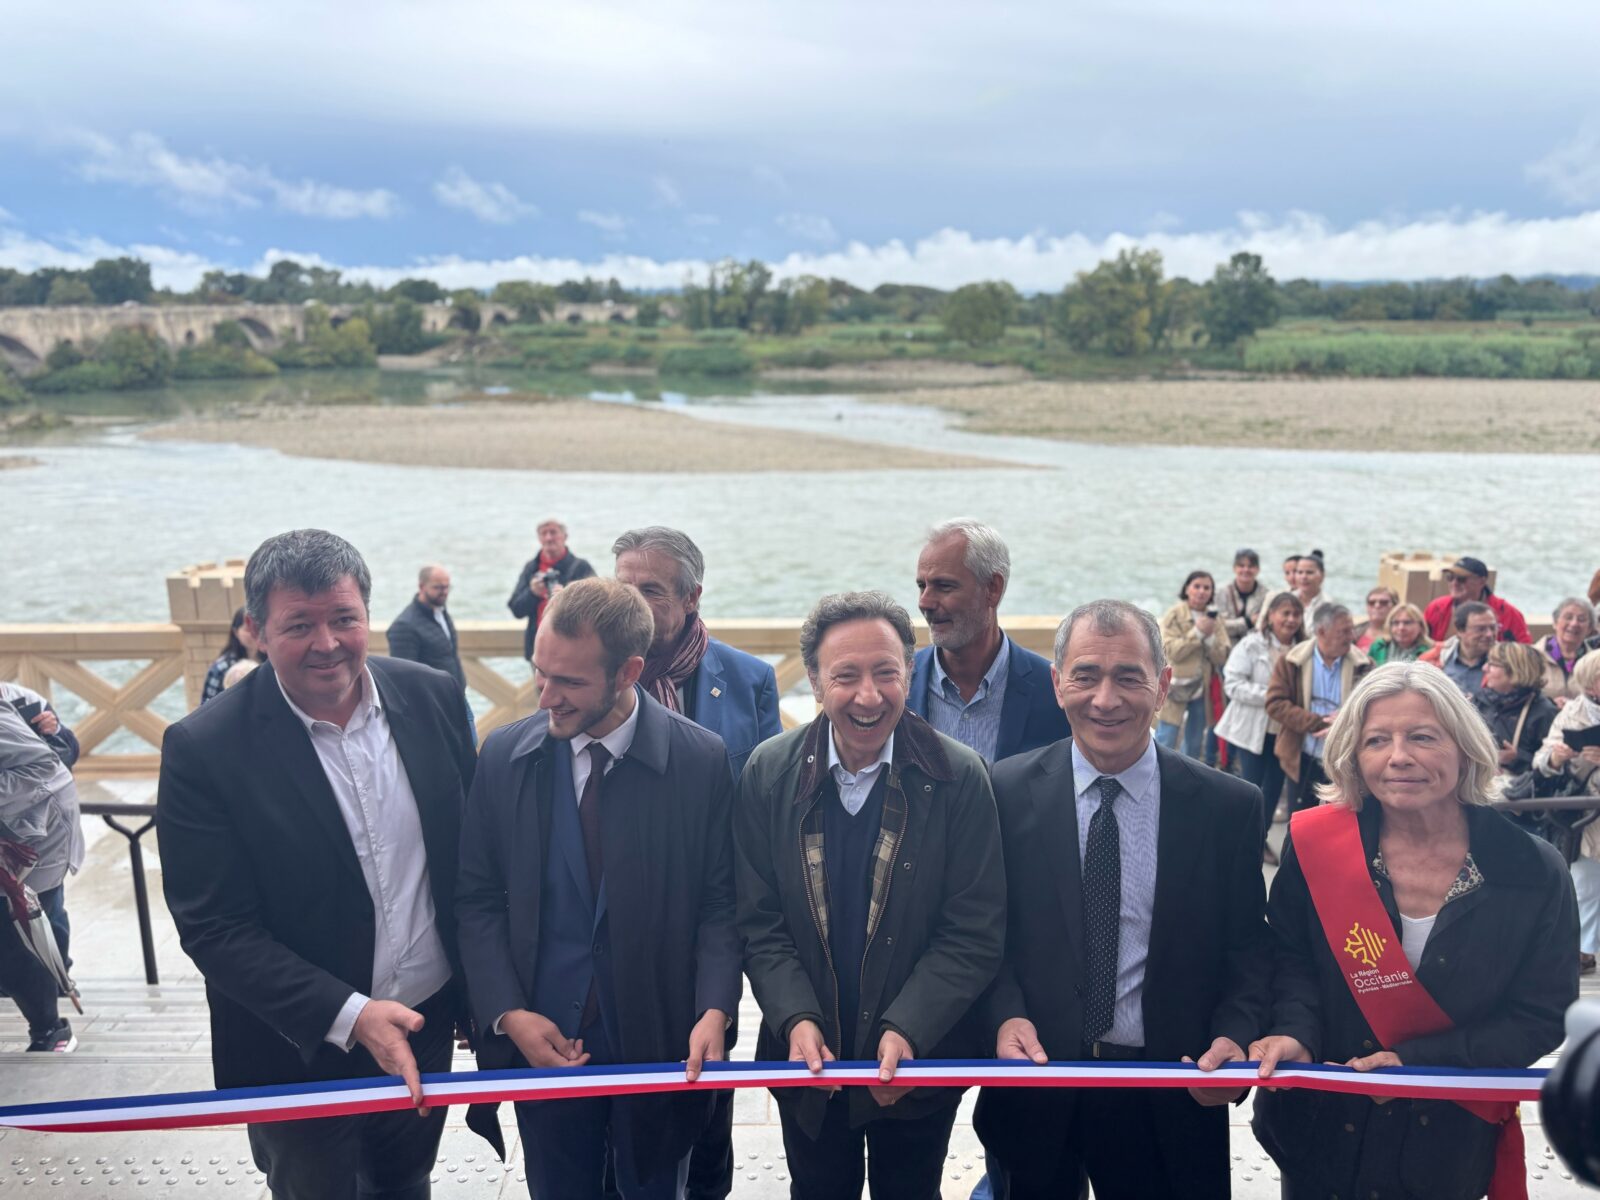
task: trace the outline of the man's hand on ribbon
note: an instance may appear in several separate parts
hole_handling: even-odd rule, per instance
[[[1234,1041],[1225,1037],[1217,1037],[1195,1065],[1203,1072],[1213,1072],[1226,1063],[1245,1061],[1245,1053]],[[1193,1099],[1203,1106],[1218,1106],[1232,1103],[1240,1098],[1248,1089],[1243,1087],[1221,1088],[1189,1087],[1188,1091]],[[1185,1055],[1181,1060],[1186,1063],[1196,1061]]]
[[[692,1084],[698,1080],[706,1061],[722,1061],[725,1057],[725,1036],[729,1018],[722,1010],[708,1009],[691,1031],[689,1039],[689,1052],[686,1064],[685,1079]]]
[[[789,1034],[789,1062],[805,1062],[812,1075],[821,1074],[824,1063],[835,1061],[835,1056],[826,1045],[821,1029],[813,1020],[801,1020],[794,1025]],[[817,1084],[830,1093],[837,1092],[840,1086],[836,1084]]]
[[[422,1031],[425,1019],[421,1014],[396,1001],[368,1000],[357,1016],[353,1029],[354,1039],[368,1050],[379,1067],[387,1074],[402,1076],[419,1116],[427,1116],[429,1109],[425,1102],[418,1067],[407,1036]]]
[[[893,1030],[885,1030],[880,1040],[878,1051],[880,1085],[890,1084],[900,1062],[913,1060],[912,1049],[906,1039]],[[911,1086],[869,1086],[868,1090],[876,1102],[883,1107],[889,1107],[915,1088]]]
[[[997,1034],[995,1057],[1002,1060],[1029,1059],[1039,1065],[1045,1065],[1050,1061],[1039,1040],[1035,1026],[1027,1018],[1017,1017],[1006,1020],[1000,1027]]]
[[[1383,1050],[1370,1055],[1350,1059],[1344,1065],[1359,1072],[1365,1072],[1384,1067],[1398,1067],[1404,1065],[1398,1055],[1393,1051]],[[1373,1095],[1371,1098],[1375,1104],[1386,1104],[1394,1097]]]
[[[1295,1038],[1285,1035],[1270,1035],[1252,1042],[1248,1050],[1248,1059],[1258,1063],[1258,1077],[1264,1080],[1271,1077],[1279,1063],[1311,1063],[1311,1056],[1304,1046]]]
[[[567,1039],[553,1022],[540,1014],[526,1010],[511,1010],[500,1019],[500,1030],[510,1037],[531,1067],[566,1067],[587,1065],[590,1055],[582,1050],[582,1039]]]

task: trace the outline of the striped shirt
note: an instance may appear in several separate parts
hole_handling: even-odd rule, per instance
[[[989,763],[994,762],[1009,671],[1010,639],[1002,636],[1000,648],[970,701],[964,701],[957,686],[946,673],[937,650],[933,654],[926,718],[934,729],[971,748]]]
[[[1143,754],[1130,768],[1113,776],[1123,787],[1114,804],[1119,834],[1121,900],[1116,995],[1113,1024],[1100,1040],[1116,1045],[1138,1047],[1145,1045],[1142,994],[1152,925],[1160,815],[1160,779],[1156,748],[1152,739]],[[1102,802],[1096,783],[1103,773],[1086,760],[1075,739],[1071,744],[1080,869],[1085,855],[1090,821]]]

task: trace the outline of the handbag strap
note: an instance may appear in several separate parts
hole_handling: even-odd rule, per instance
[[[1527,700],[1521,710],[1510,745],[1514,748],[1520,746],[1520,740],[1528,714],[1534,701],[1539,694],[1536,690]]]

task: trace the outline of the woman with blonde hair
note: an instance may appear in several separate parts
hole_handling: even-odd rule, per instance
[[[1266,1080],[1279,1062],[1337,1061],[1359,1072],[1399,1065],[1480,1069],[1528,1067],[1563,1041],[1563,1012],[1577,995],[1575,903],[1560,855],[1488,807],[1500,787],[1497,749],[1471,704],[1443,673],[1420,663],[1391,663],[1374,670],[1343,704],[1327,735],[1321,805],[1295,814],[1268,906],[1277,964],[1267,1033],[1248,1052]],[[1520,1131],[1513,1106],[1414,1099],[1375,1104],[1367,1096],[1262,1089],[1256,1095],[1254,1131],[1282,1171],[1283,1195],[1427,1195],[1438,1200],[1473,1200],[1486,1194],[1496,1170],[1521,1170]],[[1509,1139],[1497,1163],[1498,1139]]]
[[[1497,642],[1489,650],[1483,674],[1483,689],[1474,695],[1473,702],[1493,737],[1502,771],[1507,774],[1518,774],[1530,768],[1535,753],[1544,743],[1558,711],[1555,703],[1541,691],[1545,680],[1543,655],[1532,646],[1511,642]]]
[[[1427,626],[1422,609],[1411,603],[1401,603],[1392,607],[1381,634],[1366,647],[1369,658],[1378,666],[1388,662],[1401,662],[1414,661],[1432,648],[1433,644],[1427,633]]]

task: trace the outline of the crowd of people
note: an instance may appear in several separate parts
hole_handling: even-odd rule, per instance
[[[248,561],[245,609],[216,676],[252,664],[166,733],[157,806],[164,889],[183,946],[207,981],[216,1084],[225,1087],[400,1075],[416,1110],[250,1126],[250,1150],[277,1197],[425,1196],[444,1118],[423,1096],[421,1074],[448,1070],[458,1032],[484,1069],[682,1061],[688,1083],[733,1047],[744,979],[762,1012],[755,1057],[802,1063],[816,1085],[774,1089],[794,1197],[935,1198],[961,1091],[899,1083],[899,1066],[921,1058],[1194,1062],[1189,1090],[983,1088],[974,1118],[989,1167],[975,1197],[1221,1197],[1229,1194],[1228,1109],[1245,1091],[1205,1081],[1222,1064],[1255,1061],[1263,1083],[1284,1063],[1524,1068],[1553,1049],[1600,934],[1600,830],[1584,818],[1515,822],[1489,807],[1501,794],[1600,796],[1600,661],[1590,600],[1564,599],[1540,645],[1472,557],[1453,564],[1451,593],[1420,610],[1381,586],[1367,593],[1364,622],[1325,594],[1321,553],[1290,558],[1281,589],[1263,583],[1257,553],[1241,549],[1226,587],[1196,569],[1160,620],[1125,600],[1094,600],[1062,619],[1047,659],[1006,636],[999,614],[1012,573],[1005,540],[987,524],[960,518],[931,528],[915,559],[915,585],[930,644],[918,651],[912,616],[881,591],[822,596],[801,627],[799,649],[819,714],[783,732],[772,666],[710,637],[700,613],[706,563],[685,532],[649,526],[616,537],[609,578],[570,551],[562,523],[546,521],[509,602],[522,618],[540,709],[476,742],[444,568],[423,567],[416,597],[389,627],[389,656],[367,653],[371,576],[357,549],[332,533],[301,529],[266,540]],[[1497,1108],[1262,1088],[1254,1095],[1256,1135],[1280,1167],[1285,1196],[1407,1194],[1418,1179],[1441,1200],[1485,1195],[1516,1115]],[[532,1196],[727,1197],[734,1187],[731,1092],[688,1091],[515,1104]],[[33,783],[37,828],[63,830],[69,801]],[[1269,896],[1261,864],[1278,804],[1290,822]],[[838,1088],[827,1062],[876,1060],[876,1086]],[[493,1107],[474,1106],[467,1123],[504,1154]],[[71,845],[38,854],[48,884],[74,866]],[[0,929],[0,983],[28,952]],[[44,746],[44,721],[12,703],[22,731]],[[28,1021],[57,1026],[36,988]],[[6,791],[2,833],[23,846]]]

